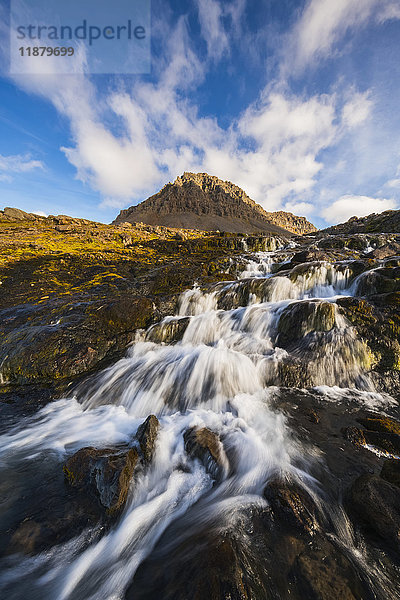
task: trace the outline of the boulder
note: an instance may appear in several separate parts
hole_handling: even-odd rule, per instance
[[[139,458],[137,450],[133,448],[127,450],[105,449],[98,449],[90,447],[81,449],[68,459],[63,468],[66,479],[70,486],[77,489],[81,493],[95,497],[108,514],[114,514],[124,507],[133,475]]]
[[[399,548],[400,538],[400,496],[398,488],[382,478],[376,475],[364,474],[355,480],[350,490],[347,501],[350,510],[354,517],[361,520],[366,526],[383,538],[386,542]]]
[[[287,347],[292,343],[304,337],[311,332],[329,332],[335,325],[335,305],[328,302],[303,301],[291,304],[283,310],[278,323],[278,337],[277,342],[280,347]]]
[[[293,527],[309,534],[314,533],[318,528],[318,509],[314,501],[308,491],[296,481],[286,481],[279,479],[273,479],[266,487],[264,491],[264,495],[270,506],[274,520],[278,523]]]
[[[159,421],[155,415],[149,415],[143,424],[139,426],[136,436],[138,440],[143,456],[145,463],[150,463],[152,459],[155,449],[156,441],[160,425]]]
[[[213,477],[219,476],[226,468],[227,460],[224,452],[223,447],[217,434],[211,431],[207,428],[203,428],[199,429],[194,427],[186,431],[184,435],[185,451],[193,458],[197,458],[202,462]]]

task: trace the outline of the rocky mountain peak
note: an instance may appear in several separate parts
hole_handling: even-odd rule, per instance
[[[253,233],[258,232],[281,234],[289,233],[302,234],[316,231],[316,228],[303,217],[298,217],[290,213],[282,211],[276,212],[267,212],[246,194],[244,190],[229,181],[224,181],[215,176],[204,173],[185,172],[172,183],[166,184],[160,191],[138,205],[121,211],[114,223],[129,222],[142,222],[154,225],[162,225],[171,227]]]

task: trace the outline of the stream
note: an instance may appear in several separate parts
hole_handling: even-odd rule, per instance
[[[140,567],[154,552],[167,563],[175,549],[202,532],[213,528],[250,535],[242,517],[249,511],[264,511],[269,507],[265,489],[276,476],[296,483],[309,494],[329,524],[330,539],[353,562],[371,598],[390,600],[400,596],[377,560],[371,558],[357,538],[339,502],[334,508],[327,502],[314,465],[321,461],[321,456],[297,437],[287,416],[277,405],[285,369],[301,368],[301,360],[306,359],[312,394],[336,405],[350,400],[371,410],[384,410],[392,404],[391,398],[377,393],[367,373],[368,352],[335,303],[339,297],[357,295],[359,281],[346,263],[315,263],[286,271],[279,250],[252,255],[236,281],[218,283],[205,292],[196,287],[181,294],[176,314],[140,333],[124,358],[78,386],[72,397],[55,401],[12,424],[0,435],[0,526],[18,522],[35,500],[38,481],[49,481],[49,505],[57,504],[63,490],[62,464],[83,447],[106,448],[131,445],[139,426],[152,413],[161,422],[151,466],[134,477],[123,512],[111,526],[87,527],[79,535],[32,556],[10,554],[1,559],[0,596],[9,600],[28,598],[35,600],[122,600]],[[190,428],[207,429],[219,436],[221,457],[218,464],[206,464],[186,451],[184,435]],[[296,311],[306,307],[309,323],[318,323],[319,330],[297,328]],[[295,329],[297,337],[294,345],[289,339]],[[135,598],[135,582],[130,593]],[[138,592],[137,598],[148,597]]]

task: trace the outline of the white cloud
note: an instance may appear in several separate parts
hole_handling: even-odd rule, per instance
[[[306,202],[289,202],[284,205],[284,210],[295,214],[301,216],[305,216],[315,214],[315,207],[313,204]]]
[[[312,66],[319,60],[332,57],[341,49],[339,43],[349,30],[356,30],[366,25],[372,20],[381,23],[387,20],[400,18],[400,8],[397,0],[309,0],[300,18],[290,34],[285,54],[284,72],[296,72],[301,73],[307,66]]]
[[[40,210],[34,210],[30,211],[30,212],[39,216],[47,217],[49,215],[44,212]]]
[[[362,93],[354,92],[351,93],[351,98],[347,101],[343,108],[342,115],[343,123],[350,128],[359,126],[366,121],[371,114],[373,103],[369,92]]]
[[[396,201],[393,199],[374,198],[366,196],[346,195],[340,198],[324,209],[322,213],[323,218],[329,223],[339,223],[347,221],[350,218],[354,216],[361,217],[374,213],[379,213],[387,210],[396,209],[397,205]]]
[[[207,45],[207,53],[210,59],[216,61],[220,60],[225,55],[229,55],[232,41],[232,36],[237,36],[241,28],[241,19],[245,6],[245,0],[235,0],[225,4],[216,0],[196,0],[201,33]]]
[[[386,184],[387,186],[395,188],[399,187],[400,189],[400,178],[390,179]]]
[[[0,155],[0,181],[11,183],[13,179],[13,175],[17,173],[23,173],[39,169],[44,169],[44,165],[41,161],[33,159],[28,155]]]

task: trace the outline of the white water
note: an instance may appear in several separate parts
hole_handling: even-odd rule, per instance
[[[306,345],[285,350],[277,344],[278,325],[281,314],[292,302],[313,298],[335,300],[336,295],[348,293],[349,270],[324,263],[313,265],[307,272],[298,267],[288,276],[271,276],[272,253],[263,253],[250,262],[244,274],[246,278],[265,279],[265,287],[252,292],[248,306],[218,311],[218,301],[228,291],[238,293],[250,280],[218,287],[210,293],[204,293],[198,288],[184,292],[179,303],[178,316],[190,316],[190,321],[181,341],[172,346],[138,341],[123,359],[80,388],[75,399],[63,399],[49,405],[0,437],[0,467],[27,461],[41,460],[49,451],[56,455],[60,470],[66,458],[84,446],[108,447],[120,443],[130,443],[140,423],[150,414],[156,414],[162,422],[152,466],[133,483],[125,510],[118,522],[107,534],[84,532],[76,539],[32,558],[24,559],[19,556],[9,559],[0,589],[10,600],[24,597],[60,600],[120,600],[138,566],[150,553],[169,524],[183,517],[191,507],[198,528],[217,518],[231,527],[245,505],[264,504],[262,493],[269,479],[276,473],[289,473],[312,488],[313,480],[296,466],[312,459],[293,438],[283,415],[270,408],[268,386],[279,385],[280,367],[289,360],[297,360],[305,351],[310,353],[309,368],[318,390],[332,401],[350,386],[368,390],[368,402],[384,400],[374,392],[363,370],[364,348],[349,325],[336,310],[336,324],[333,330],[322,336],[311,335]],[[220,436],[228,463],[217,485],[201,463],[188,457],[184,448],[183,433],[192,426],[207,427]]]

